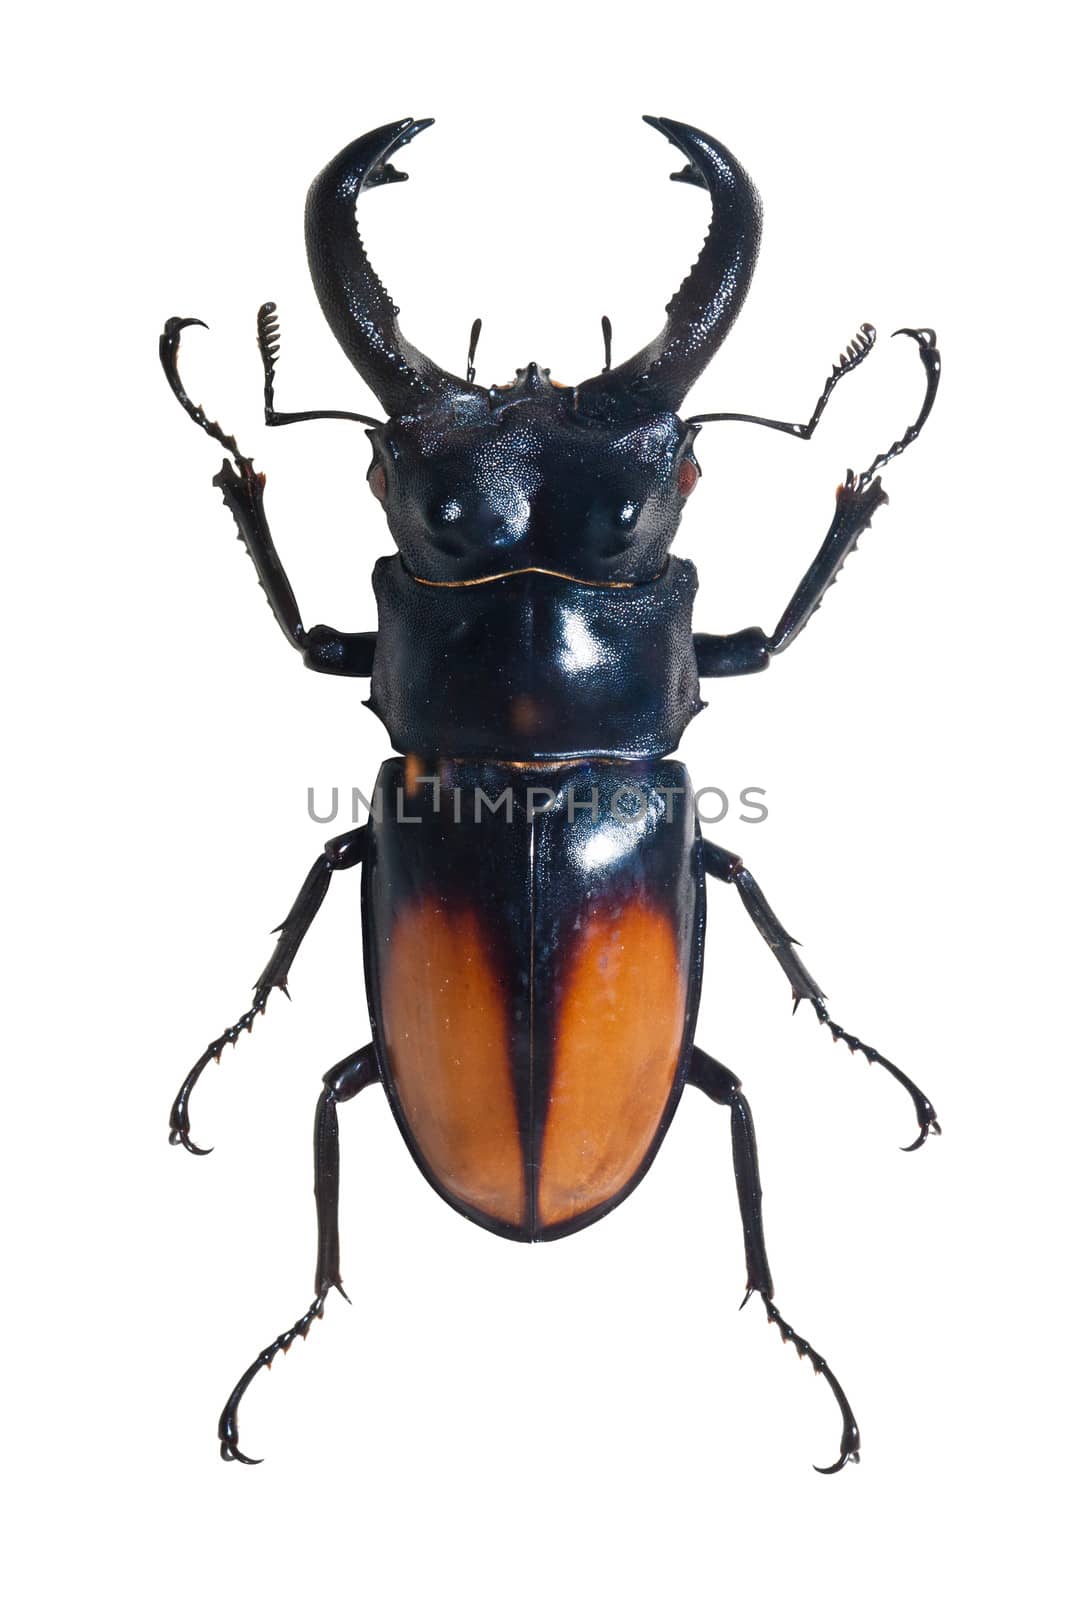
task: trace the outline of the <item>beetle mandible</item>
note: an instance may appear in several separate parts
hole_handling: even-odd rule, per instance
[[[742,859],[701,837],[687,769],[669,757],[700,704],[698,680],[763,671],[805,627],[885,497],[877,471],[916,439],[933,405],[941,366],[933,330],[908,328],[925,368],[925,398],[915,422],[861,474],[847,472],[826,537],[775,627],[712,635],[691,632],[696,571],[669,549],[700,473],[693,447],[702,423],[747,421],[810,439],[836,384],[871,353],[876,331],[865,323],[837,361],[806,424],[726,412],[681,418],[680,405],[735,321],[749,287],[760,240],[760,198],[743,168],[718,140],[677,121],[646,118],[686,159],[675,178],[706,189],[713,217],[699,256],[651,343],[615,367],[606,317],[604,370],[572,388],[533,362],[499,387],[475,382],[476,321],[464,378],[441,369],[402,335],[395,307],[368,259],[354,217],[363,190],[403,179],[390,158],[430,124],[409,119],[368,132],[341,151],[312,183],[306,206],[307,255],[316,292],[335,337],[386,413],[386,420],[340,411],[277,412],[273,405],[279,322],[272,302],[258,313],[267,425],[338,416],[365,424],[374,456],[367,476],[399,551],[374,567],[379,626],[375,634],[305,626],[264,516],[264,475],[186,393],[177,367],[181,332],[199,319],[170,318],[159,343],[162,363],[177,400],[228,456],[216,478],[282,632],[312,670],[372,680],[370,702],[399,754],[380,769],[370,821],[327,843],[286,917],[249,1009],[205,1049],[181,1087],[171,1113],[171,1142],[203,1155],[190,1134],[189,1097],[205,1066],[253,1025],[274,989],[286,990],[291,964],[336,872],[362,866],[364,955],[373,1038],[326,1073],[313,1128],[318,1242],[314,1298],[305,1314],[258,1355],[228,1398],[218,1425],[223,1459],[250,1462],[239,1446],[238,1406],[253,1377],[319,1318],[331,1288],[343,1294],[338,1243],[338,1105],[380,1081],[413,1157],[432,1186],[467,1218],[513,1240],[553,1240],[595,1222],[630,1193],[648,1169],[687,1084],[729,1110],[750,1297],[758,1294],[770,1321],[827,1382],[842,1413],[842,1441],[830,1474],[858,1457],[859,1431],[845,1392],[825,1360],[779,1313],[766,1254],[753,1118],[737,1077],[693,1042],[702,971],[706,876],[734,887],[800,1001],[807,1000],[834,1037],[890,1073],[910,1094],[920,1128],[911,1150],[940,1130],[931,1101],[895,1064],[831,1019],[822,992]]]

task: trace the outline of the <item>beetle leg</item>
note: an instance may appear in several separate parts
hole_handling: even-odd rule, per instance
[[[858,477],[849,469],[837,492],[835,516],[820,548],[769,637],[757,627],[726,635],[696,634],[693,641],[700,675],[711,677],[745,674],[764,669],[772,657],[788,647],[814,615],[877,510],[887,499],[876,471],[898,456],[918,437],[932,409],[940,381],[941,363],[934,330],[903,328],[896,331],[915,340],[926,377],[924,400],[916,419],[887,450],[879,453]],[[835,369],[808,426],[768,423],[808,438],[837,379],[850,367]],[[869,344],[851,359],[851,366],[858,365],[870,348]],[[735,420],[763,422],[761,418],[731,417]],[[721,416],[690,420],[722,420]]]
[[[346,634],[324,625],[305,629],[292,587],[276,549],[264,508],[265,474],[255,471],[252,459],[244,456],[233,436],[224,433],[188,395],[179,374],[178,359],[182,331],[189,326],[207,326],[195,318],[169,318],[159,342],[160,359],[173,392],[187,414],[212,438],[231,454],[237,469],[226,459],[212,482],[219,488],[237,526],[238,535],[252,561],[271,610],[288,642],[300,651],[308,668],[336,675],[370,676],[376,637],[374,632]]]
[[[838,490],[834,517],[820,549],[791,598],[771,636],[757,626],[726,635],[694,634],[694,645],[700,677],[721,677],[747,674],[767,668],[773,656],[784,650],[796,637],[818,609],[849,555],[856,549],[861,533],[869,527],[875,511],[888,500],[878,477],[863,485],[850,470]]]
[[[243,1032],[250,1032],[256,1018],[264,1012],[271,990],[278,988],[287,994],[289,968],[324,898],[334,871],[346,869],[363,860],[366,846],[366,829],[364,825],[328,842],[323,853],[312,867],[287,917],[275,931],[279,936],[275,950],[255,985],[253,1004],[238,1020],[208,1045],[196,1062],[181,1086],[170,1113],[170,1143],[181,1145],[193,1154],[203,1155],[211,1152],[195,1145],[190,1136],[189,1101],[194,1087],[210,1061],[218,1061],[224,1048],[235,1043]]]
[[[705,839],[702,843],[705,872],[738,888],[744,907],[791,983],[795,1011],[803,1000],[809,1001],[820,1022],[828,1027],[835,1042],[845,1042],[851,1053],[858,1051],[873,1065],[881,1066],[907,1090],[912,1100],[920,1130],[918,1136],[905,1150],[910,1152],[922,1147],[931,1132],[939,1135],[941,1131],[936,1112],[926,1094],[893,1063],[876,1050],[842,1028],[830,1017],[823,992],[796,953],[796,942],[788,933],[769,905],[761,889],[740,858]]]
[[[877,476],[867,480],[857,479],[849,468],[843,484],[838,487],[834,517],[823,543],[782,614],[768,642],[768,649],[773,656],[791,644],[820,606],[848,557],[857,547],[861,534],[870,527],[874,514],[888,499]]]
[[[919,435],[932,409],[940,381],[941,365],[936,333],[932,328],[905,328],[895,330],[893,337],[904,335],[916,341],[926,376],[926,389],[923,404],[915,421],[908,426],[902,436],[885,451],[878,454],[858,480],[860,488],[865,487],[872,479],[877,470],[904,452]]]
[[[339,1173],[339,1152],[337,1104],[348,1100],[381,1077],[373,1044],[368,1044],[339,1063],[324,1076],[324,1087],[317,1105],[314,1129],[314,1165],[318,1244],[314,1298],[306,1313],[259,1354],[240,1379],[227,1400],[219,1420],[218,1434],[222,1459],[257,1465],[260,1458],[247,1457],[239,1448],[238,1406],[257,1373],[271,1365],[277,1354],[287,1352],[298,1336],[306,1339],[312,1323],[323,1315],[325,1300],[331,1288],[336,1288],[347,1300],[340,1273],[338,1213]]]
[[[376,640],[376,632],[343,633],[325,624],[307,628],[303,625],[292,588],[277,553],[264,510],[265,475],[253,471],[249,462],[237,473],[226,460],[212,481],[219,490],[236,523],[239,538],[251,557],[271,609],[288,641],[303,654],[304,664],[312,670],[343,676],[370,676]]]
[[[838,1404],[843,1421],[839,1458],[832,1466],[814,1469],[828,1475],[839,1471],[850,1461],[859,1461],[860,1434],[855,1418],[841,1385],[823,1357],[785,1321],[773,1300],[773,1284],[767,1257],[763,1231],[762,1200],[754,1126],[750,1106],[741,1091],[740,1080],[719,1062],[694,1046],[688,1071],[688,1081],[718,1104],[730,1107],[734,1169],[745,1244],[747,1280],[742,1309],[754,1292],[760,1294],[769,1322],[777,1326],[784,1342],[792,1342],[800,1357],[810,1359],[816,1373],[826,1379]]]

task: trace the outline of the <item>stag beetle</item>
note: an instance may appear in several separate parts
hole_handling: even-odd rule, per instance
[[[274,989],[287,991],[290,967],[336,872],[361,865],[365,968],[373,1038],[326,1073],[313,1127],[318,1243],[314,1298],[305,1314],[258,1355],[227,1399],[218,1427],[223,1459],[250,1462],[239,1446],[238,1406],[253,1377],[320,1317],[330,1289],[342,1290],[338,1234],[338,1106],[380,1080],[413,1159],[439,1194],[471,1221],[513,1240],[552,1240],[590,1225],[620,1203],[647,1172],[687,1084],[729,1109],[750,1296],[759,1295],[771,1323],[828,1382],[844,1425],[834,1472],[858,1457],[859,1431],[846,1395],[826,1361],[778,1312],[765,1248],[754,1124],[738,1078],[694,1043],[705,921],[705,875],[734,887],[800,1001],[808,1001],[834,1037],[890,1073],[910,1093],[920,1129],[911,1150],[940,1130],[931,1101],[896,1065],[831,1019],[823,995],[742,859],[701,837],[687,769],[669,758],[700,705],[700,678],[757,673],[790,645],[814,613],[885,497],[877,471],[914,441],[933,406],[941,365],[932,329],[899,329],[917,344],[927,387],[918,419],[860,475],[847,472],[826,537],[772,632],[692,633],[695,568],[669,550],[700,473],[693,447],[701,424],[747,421],[810,439],[836,384],[870,355],[876,330],[865,323],[834,367],[806,424],[728,412],[681,417],[679,407],[741,311],[758,254],[762,207],[749,176],[720,142],[675,120],[647,118],[686,158],[675,178],[707,190],[713,217],[698,259],[668,308],[664,327],[640,352],[614,367],[606,317],[604,370],[572,388],[532,361],[500,386],[475,382],[476,320],[463,379],[439,367],[401,334],[396,309],[366,256],[354,215],[363,190],[403,179],[389,159],[430,124],[409,119],[371,131],[342,150],[312,183],[306,206],[307,253],[316,294],[338,342],[386,412],[386,420],[341,411],[276,412],[273,401],[280,328],[273,302],[258,313],[267,425],[338,416],[365,424],[372,451],[367,485],[382,505],[399,553],[376,562],[377,633],[305,626],[264,516],[264,475],[186,393],[177,368],[181,332],[199,319],[170,318],[160,341],[161,362],[178,401],[228,456],[215,479],[285,637],[314,671],[370,679],[370,701],[401,757],[383,764],[369,821],[328,843],[299,892],[246,1012],[197,1059],[172,1106],[170,1139],[192,1152],[189,1097],[205,1066],[252,1027]]]

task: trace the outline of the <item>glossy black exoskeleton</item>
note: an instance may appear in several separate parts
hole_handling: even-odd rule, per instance
[[[839,488],[831,528],[775,628],[693,635],[694,566],[670,553],[683,509],[700,476],[693,448],[702,423],[750,421],[809,439],[837,382],[869,355],[876,334],[866,323],[834,367],[807,424],[729,413],[681,418],[680,405],[741,310],[759,249],[760,201],[744,170],[719,142],[678,122],[648,118],[685,156],[678,178],[708,191],[713,219],[698,260],[669,306],[661,333],[622,365],[612,367],[607,318],[605,370],[573,388],[533,362],[500,387],[475,382],[476,322],[465,378],[442,370],[402,336],[393,304],[368,261],[354,218],[362,190],[401,179],[389,158],[429,124],[410,120],[376,130],[343,149],[311,185],[306,214],[308,257],[317,295],[335,335],[386,411],[386,421],[336,410],[281,414],[273,408],[279,325],[271,303],[258,316],[268,425],[344,416],[368,425],[371,493],[383,504],[398,553],[376,564],[377,633],[305,627],[265,519],[263,475],[186,394],[176,366],[181,333],[194,319],[170,319],[160,344],[165,373],[183,408],[230,453],[216,479],[285,636],[315,671],[370,679],[370,701],[402,758],[382,767],[369,823],[329,843],[301,889],[246,1013],[203,1052],[177,1095],[170,1138],[191,1151],[189,1096],[204,1067],[248,1028],[279,987],[336,871],[362,864],[364,948],[373,1040],[327,1072],[315,1122],[315,1184],[319,1237],[314,1300],[305,1315],[259,1355],[230,1396],[218,1425],[223,1458],[240,1460],[237,1407],[253,1376],[320,1316],[330,1288],[339,1290],[337,1105],[380,1080],[417,1165],[442,1196],[471,1220],[516,1240],[552,1239],[588,1225],[623,1200],[647,1170],[687,1083],[729,1108],[750,1295],[759,1293],[769,1319],[830,1384],[844,1425],[835,1471],[858,1456],[859,1432],[842,1388],[822,1357],[783,1320],[772,1298],[752,1116],[736,1077],[693,1043],[702,967],[706,875],[733,885],[792,986],[837,1038],[887,1070],[911,1095],[920,1128],[912,1149],[940,1130],[930,1101],[893,1063],[831,1020],[823,996],[742,860],[701,838],[686,769],[668,758],[700,704],[699,678],[762,671],[805,627],[884,498],[877,472],[917,437],[934,402],[941,364],[931,329],[900,329],[917,343],[927,380],[923,407],[902,438]]]

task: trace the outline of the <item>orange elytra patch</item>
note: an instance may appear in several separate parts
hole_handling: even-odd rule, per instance
[[[382,1010],[386,1054],[406,1122],[431,1172],[444,1188],[467,1205],[512,1224],[523,1224],[526,1212],[524,1167],[510,1066],[507,1004],[502,987],[487,957],[487,938],[473,910],[452,910],[436,900],[428,899],[399,913],[391,931],[382,977]]]
[[[615,1197],[636,1173],[646,1155],[664,1113],[677,1070],[685,1020],[686,980],[680,968],[676,936],[668,915],[637,900],[614,912],[606,907],[594,913],[583,929],[565,972],[542,1157],[539,1197],[540,1222],[545,1228],[567,1221]]]

